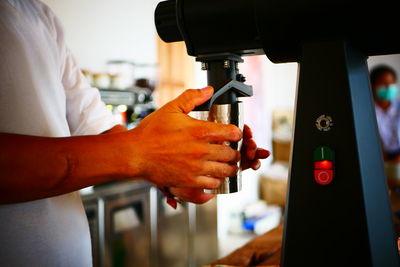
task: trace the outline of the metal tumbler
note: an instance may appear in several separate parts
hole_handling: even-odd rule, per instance
[[[236,102],[232,104],[214,104],[209,111],[196,111],[191,114],[196,119],[219,123],[228,124],[232,124],[237,126],[243,131],[242,102]],[[239,170],[236,176],[229,177],[223,178],[221,186],[219,188],[211,190],[204,190],[208,193],[219,194],[228,194],[238,192],[240,191],[242,186],[241,181],[241,176],[240,161],[238,164]],[[240,150],[242,141],[238,142],[224,142],[224,145],[227,145],[236,150]]]

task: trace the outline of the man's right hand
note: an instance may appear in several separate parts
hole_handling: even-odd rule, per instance
[[[208,87],[198,90],[188,90],[175,99],[147,117],[134,129],[128,135],[127,146],[132,145],[134,153],[132,157],[133,165],[146,180],[160,187],[172,187],[206,189],[214,189],[220,186],[221,178],[232,176],[236,174],[238,170],[236,163],[240,160],[240,153],[226,145],[222,145],[223,141],[236,142],[242,138],[241,130],[235,126],[197,120],[187,115],[197,106],[202,104],[212,97],[213,91],[212,87]]]

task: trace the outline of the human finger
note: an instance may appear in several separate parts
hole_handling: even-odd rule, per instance
[[[246,124],[245,123],[243,130],[243,139],[249,139],[253,137],[252,131],[250,127]]]
[[[200,105],[204,103],[212,97],[214,89],[210,86],[209,86],[202,89],[189,89],[187,90],[172,101],[168,103],[163,107],[173,112],[180,112],[186,114],[190,113],[195,107]]]
[[[183,187],[191,188],[210,189],[215,189],[221,186],[221,179],[217,178],[219,177],[214,177],[211,175],[200,175],[196,177],[195,177],[194,181],[193,181],[189,184],[184,185]]]
[[[208,144],[208,150],[209,152],[205,158],[211,161],[226,162],[230,162],[235,163],[240,161],[241,155],[239,151],[235,150],[230,147],[226,145],[216,144]]]
[[[203,170],[203,174],[218,178],[223,178],[233,176],[237,174],[238,170],[238,168],[236,164],[231,164],[216,162],[212,161],[209,161],[204,164]]]
[[[256,160],[252,162],[250,166],[253,170],[257,170],[261,167],[261,163],[260,160]]]
[[[254,159],[256,156],[257,146],[256,142],[252,139],[247,139],[245,143],[245,155],[246,159],[250,160],[254,160]]]
[[[202,204],[207,202],[216,196],[213,194],[209,194],[204,192],[203,189],[193,188],[174,188],[174,187],[169,189],[172,194],[177,197],[187,202],[191,202],[197,204]]]
[[[259,159],[265,159],[269,157],[271,153],[267,150],[261,148],[257,148],[255,158],[252,160],[245,158],[241,161],[241,166],[243,171],[244,170],[251,168],[255,170],[259,169],[261,164],[261,163]]]
[[[255,158],[260,159],[264,159],[268,158],[271,154],[271,152],[265,149],[259,148],[257,148]]]
[[[201,126],[194,128],[193,134],[197,137],[205,140],[211,143],[219,143],[227,141],[230,142],[239,142],[242,138],[242,132],[237,126],[230,124],[225,124],[198,120]]]

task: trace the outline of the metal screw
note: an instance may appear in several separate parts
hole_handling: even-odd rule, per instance
[[[224,69],[229,69],[230,67],[230,61],[228,60],[224,60]]]
[[[237,74],[236,76],[236,80],[243,83],[247,81],[246,80],[245,76],[244,76],[241,74]]]
[[[208,64],[205,62],[201,62],[201,69],[204,70],[208,70]]]

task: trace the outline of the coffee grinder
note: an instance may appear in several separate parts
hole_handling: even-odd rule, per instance
[[[366,59],[373,55],[400,53],[400,39],[394,34],[397,30],[396,2],[392,0],[369,1],[265,0],[170,0],[159,3],[154,17],[158,33],[165,42],[185,41],[188,54],[197,58],[208,72],[209,84],[216,87],[215,95],[210,102],[198,109],[210,110],[214,104],[230,104],[234,111],[238,96],[251,96],[251,89],[243,84],[235,66],[242,56],[266,54],[273,63],[298,62],[300,66],[296,105],[296,111],[285,219],[281,265],[285,267],[296,266],[360,266],[389,267],[400,266],[386,182]],[[385,14],[385,19],[371,19],[370,14]],[[231,83],[230,89],[219,91]],[[230,118],[234,124],[238,119]]]

